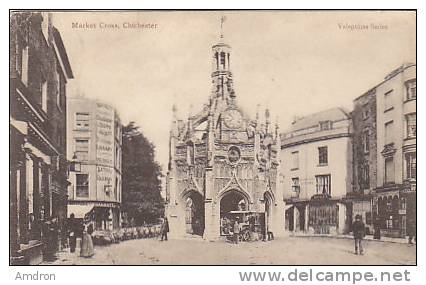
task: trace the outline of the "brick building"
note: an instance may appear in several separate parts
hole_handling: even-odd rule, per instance
[[[354,180],[353,191],[348,194],[348,200],[352,202],[352,215],[361,214],[371,233],[379,231],[381,236],[398,237],[406,237],[408,229],[416,229],[416,177],[417,173],[416,136],[416,64],[404,64],[387,75],[384,80],[364,94],[354,100],[354,109],[352,113],[353,126],[354,166]]]
[[[66,88],[67,80],[73,78],[73,75],[64,45],[59,32],[54,26],[51,14],[38,12],[17,12],[11,14],[10,21],[10,166],[10,247],[11,263],[35,264],[41,261],[42,254],[57,250],[65,241],[66,236],[65,227],[67,204],[67,174],[68,170],[66,156]]]
[[[373,229],[372,202],[372,194],[376,186],[377,176],[377,140],[376,121],[377,117],[376,104],[376,89],[373,88],[368,91],[354,100],[354,108],[351,114],[353,125],[353,161],[354,165],[353,170],[353,189],[348,193],[348,197],[352,202],[352,216],[361,215],[370,233]]]

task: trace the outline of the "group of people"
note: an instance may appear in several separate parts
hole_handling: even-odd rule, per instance
[[[235,217],[234,221],[230,220],[229,218],[225,217],[221,219],[221,234],[224,235],[231,236],[233,243],[237,244],[240,240],[245,241],[257,241],[255,240],[269,241],[274,240],[274,235],[270,225],[267,223],[265,223],[259,227],[256,227],[256,219],[255,215],[248,215],[240,219],[239,215]]]
[[[92,257],[94,254],[94,248],[92,235],[94,231],[92,223],[88,222],[82,222],[75,218],[75,216],[72,212],[68,221],[68,232],[70,252],[75,253],[77,245],[77,239],[80,238],[81,240],[80,252],[80,256],[85,257]],[[164,218],[161,225],[160,231],[161,237],[161,241],[168,241],[169,224],[167,218]]]
[[[80,256],[85,257],[92,257],[94,254],[94,249],[92,236],[91,236],[94,230],[93,228],[93,224],[89,223],[83,223],[75,219],[75,215],[71,213],[68,223],[68,231],[70,251],[71,253],[75,253],[77,242],[77,238],[81,238]]]
[[[366,235],[366,230],[365,225],[362,220],[362,216],[358,214],[358,215],[355,216],[355,221],[352,226],[353,235],[355,244],[355,254],[358,255],[358,254],[363,255],[364,253],[364,249],[362,245],[362,241]],[[413,222],[407,224],[408,243],[411,244],[413,243],[413,238],[415,242],[416,240],[416,234],[415,223],[411,223]],[[375,229],[373,237],[375,239],[380,239],[380,226],[377,226],[378,222],[375,222]]]

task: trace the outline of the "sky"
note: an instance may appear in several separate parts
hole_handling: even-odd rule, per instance
[[[168,159],[168,142],[172,116],[172,105],[177,104],[179,118],[186,119],[191,105],[194,114],[207,102],[211,91],[212,45],[218,42],[221,31],[220,18],[225,15],[223,30],[225,42],[232,46],[231,67],[238,104],[253,119],[258,105],[270,109],[271,118],[278,121],[281,132],[287,130],[295,116],[302,116],[334,107],[343,107],[351,110],[353,100],[382,81],[387,74],[405,62],[416,62],[416,16],[414,12],[376,11],[238,11],[202,12],[198,11],[132,12],[58,12],[53,14],[54,24],[60,32],[69,57],[75,78],[68,82],[67,97],[81,96],[100,100],[115,107],[124,125],[133,120],[145,135],[156,147],[156,158],[165,173]],[[146,29],[122,27],[126,23],[152,24],[155,28]],[[89,26],[93,28],[77,28],[78,24]]]

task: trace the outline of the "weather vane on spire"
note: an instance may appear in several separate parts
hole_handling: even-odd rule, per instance
[[[226,16],[222,16],[220,20],[221,32],[220,38],[223,38],[223,25],[226,20]]]

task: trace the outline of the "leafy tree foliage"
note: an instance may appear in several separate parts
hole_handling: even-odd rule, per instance
[[[122,209],[127,212],[128,220],[136,225],[140,225],[145,222],[150,223],[154,222],[164,214],[164,200],[161,195],[161,168],[154,158],[155,151],[155,147],[141,132],[134,122],[130,122],[128,125],[123,127],[122,182]]]

